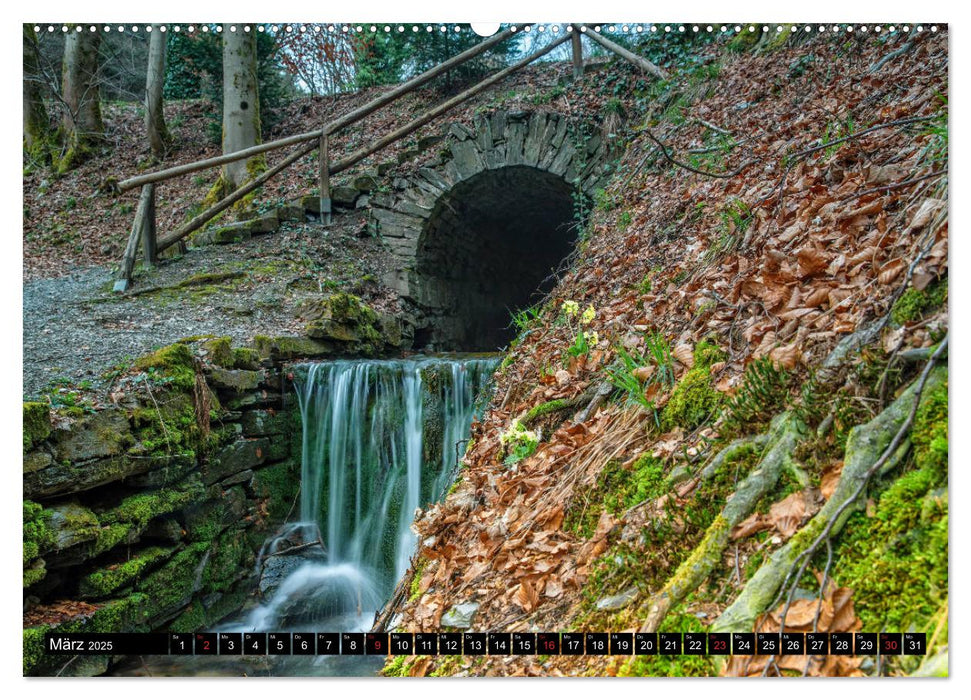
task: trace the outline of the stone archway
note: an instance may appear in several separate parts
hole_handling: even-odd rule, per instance
[[[412,176],[395,180],[393,192],[373,195],[370,202],[372,220],[395,260],[394,270],[387,282],[420,310],[415,346],[452,350],[493,350],[505,344],[513,334],[509,329],[511,312],[535,302],[537,292],[546,292],[552,285],[554,271],[571,250],[577,236],[573,204],[578,196],[589,197],[606,182],[609,149],[602,143],[597,128],[579,148],[565,116],[553,113],[518,111],[476,115],[474,132],[461,124],[452,124],[442,147],[447,154],[439,166],[419,168]]]

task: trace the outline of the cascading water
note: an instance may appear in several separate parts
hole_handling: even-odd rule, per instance
[[[300,518],[264,547],[259,568],[272,560],[285,565],[266,603],[252,612],[244,627],[258,630],[279,629],[312,623],[314,629],[368,627],[374,611],[389,597],[396,582],[406,571],[417,542],[410,526],[417,508],[440,499],[453,480],[462,445],[467,438],[480,395],[489,382],[497,360],[490,358],[416,358],[405,360],[348,360],[302,365],[293,372],[303,425]],[[288,549],[300,548],[301,558],[285,557]]]

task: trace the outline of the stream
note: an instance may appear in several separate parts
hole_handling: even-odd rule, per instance
[[[302,422],[301,486],[298,517],[269,538],[259,552],[253,578],[259,588],[258,604],[242,611],[209,632],[367,631],[409,566],[418,542],[411,526],[416,509],[442,499],[454,482],[473,420],[482,410],[498,357],[481,355],[452,355],[391,360],[341,360],[295,366],[294,381]],[[351,656],[165,656],[128,659],[113,672],[123,676],[373,676],[383,665],[383,657]]]

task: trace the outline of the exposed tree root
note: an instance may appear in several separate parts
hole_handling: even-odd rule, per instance
[[[797,583],[818,549],[840,531],[851,513],[851,506],[861,497],[870,478],[876,474],[888,471],[899,464],[909,449],[907,437],[924,388],[930,391],[945,379],[944,370],[931,371],[934,360],[946,351],[946,339],[918,382],[914,383],[881,413],[868,423],[855,427],[848,438],[843,469],[837,488],[829,500],[810,522],[762,565],[737,598],[712,625],[711,632],[750,631],[759,615],[774,606],[790,579]]]
[[[792,453],[806,432],[805,425],[790,413],[784,413],[777,419],[768,435],[733,442],[720,452],[705,471],[713,473],[719,464],[749,445],[762,439],[768,447],[758,466],[738,486],[734,494],[730,496],[720,514],[709,527],[702,541],[668,581],[662,590],[653,596],[648,605],[648,615],[640,631],[655,631],[670,609],[701,584],[718,565],[729,542],[732,529],[748,516],[762,497],[774,488],[784,470],[792,468]]]

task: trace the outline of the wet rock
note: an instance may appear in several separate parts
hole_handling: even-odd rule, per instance
[[[479,603],[469,602],[456,604],[444,614],[441,619],[442,626],[460,629],[471,629],[473,617],[481,605]]]
[[[230,476],[261,465],[266,459],[269,443],[266,437],[253,440],[240,440],[225,447],[208,463],[203,466],[203,477],[207,485],[220,481]]]
[[[318,544],[314,544],[290,555],[285,552],[268,556],[262,564],[258,589],[262,600],[269,600],[284,581],[305,564],[310,563],[325,563],[327,558],[323,547]]]
[[[56,550],[63,550],[78,544],[95,539],[100,531],[100,526],[97,518],[92,511],[78,504],[74,503],[55,506],[48,509],[50,515],[49,526],[53,533],[53,545]]]
[[[370,193],[379,188],[379,184],[376,178],[372,175],[365,174],[357,177],[352,181],[352,187],[364,193]]]

